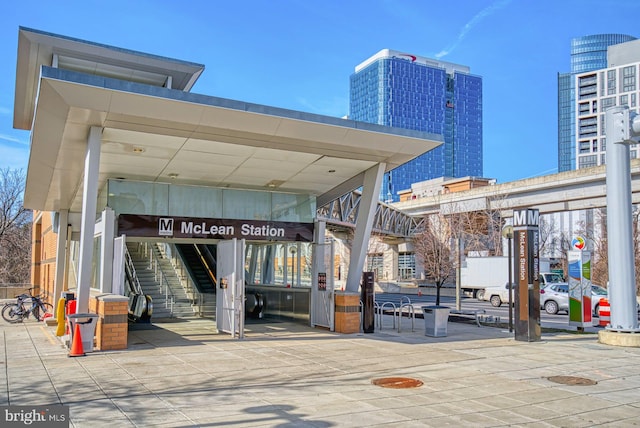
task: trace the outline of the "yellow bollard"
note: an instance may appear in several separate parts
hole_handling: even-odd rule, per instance
[[[56,313],[57,325],[56,336],[60,337],[64,335],[65,331],[65,305],[66,301],[64,298],[60,298],[58,302]]]

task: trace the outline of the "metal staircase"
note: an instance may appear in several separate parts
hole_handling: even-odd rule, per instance
[[[136,271],[139,282],[144,294],[151,296],[153,303],[153,310],[152,319],[171,318],[189,318],[197,316],[194,306],[194,299],[188,295],[183,287],[177,274],[171,265],[171,261],[162,257],[155,243],[127,243],[127,247]]]
[[[183,288],[193,301],[194,310],[200,317],[211,318],[215,318],[216,312],[216,301],[215,286],[209,278],[204,283],[209,285],[205,287],[203,293],[202,275],[195,275],[193,266],[189,265],[189,260],[183,256],[184,247],[190,246],[195,247],[195,244],[169,244],[163,245],[158,245],[163,257],[163,263],[169,263],[170,268],[177,275]],[[202,268],[201,262],[196,260],[196,270]],[[210,279],[210,271],[207,275]]]

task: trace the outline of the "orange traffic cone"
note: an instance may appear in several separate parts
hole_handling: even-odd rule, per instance
[[[72,343],[69,355],[67,356],[72,357],[84,356],[86,355],[83,349],[82,341],[79,324],[75,323],[74,331],[72,339]]]

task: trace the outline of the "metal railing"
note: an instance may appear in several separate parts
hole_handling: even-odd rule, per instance
[[[128,306],[130,319],[139,320],[148,319],[152,316],[153,308],[153,304],[150,298],[144,294],[132,259],[128,249],[125,247],[124,255],[125,261],[126,282],[129,287],[125,290],[125,294],[129,299]]]
[[[393,329],[397,328],[396,327],[396,317],[398,313],[396,305],[392,302],[384,302],[379,305],[376,301],[376,310],[378,314],[378,326],[381,331],[384,326],[384,313],[385,307],[389,306],[392,311]]]
[[[144,294],[141,286],[130,254],[128,248],[125,247],[125,268],[130,279],[129,283],[132,288],[131,293],[136,294],[142,295]]]
[[[173,316],[176,297],[172,290],[160,265],[160,261],[158,256],[156,253],[157,247],[153,244],[146,242],[138,243],[139,249],[148,261],[147,269],[152,270],[154,274],[154,280],[158,283],[160,294],[163,294],[165,302],[164,307],[169,310],[170,316]]]
[[[169,259],[192,305],[198,316],[202,316],[204,311],[203,309],[205,302],[204,296],[198,289],[182,259],[178,255],[178,251],[175,244],[166,244],[170,249],[170,257],[164,256]]]
[[[411,318],[412,332],[415,330],[415,310],[414,306],[411,302],[410,298],[406,296],[402,296],[400,302],[400,306],[398,315],[399,319],[398,328],[398,333],[402,332],[401,331],[403,312],[404,308],[407,308],[408,312],[408,316]]]

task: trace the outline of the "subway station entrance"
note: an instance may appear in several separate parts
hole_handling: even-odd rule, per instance
[[[37,219],[51,213],[51,228],[42,227],[40,240],[55,238],[54,250],[34,262],[47,263],[46,278],[36,279],[55,305],[63,290],[76,290],[78,314],[88,312],[90,298],[126,294],[123,277],[126,264],[124,248],[132,242],[215,246],[216,322],[220,330],[241,337],[247,300],[260,294],[266,299],[266,314],[272,303],[281,301],[268,293],[282,289],[283,308],[298,292],[307,294],[309,324],[321,323],[327,307],[315,293],[330,289],[324,224],[317,219],[317,210],[356,188],[362,192],[351,248],[345,291],[357,293],[384,173],[442,144],[442,136],[215,97],[190,92],[205,68],[200,64],[143,53],[21,27],[19,33],[13,127],[31,131],[31,148],[24,199],[24,207],[35,210]],[[251,312],[259,313],[257,301]]]
[[[116,233],[122,244],[116,247],[114,259],[126,259],[125,269],[112,280],[132,302],[132,321],[145,323],[161,317],[186,318],[197,316],[215,319],[218,330],[242,338],[245,321],[254,323],[286,320],[330,328],[332,311],[331,294],[333,289],[331,257],[319,257],[330,244],[314,245],[314,223],[308,223],[160,216],[132,214],[119,214]],[[118,198],[128,183],[117,182],[110,185],[111,206],[119,207]],[[317,301],[324,310],[310,312],[310,306]],[[153,278],[138,274],[149,270],[154,272]],[[313,276],[320,276],[317,287],[312,288]],[[174,186],[169,192],[181,192],[180,186]],[[150,289],[159,289],[150,299]],[[313,266],[314,259],[321,265]]]

